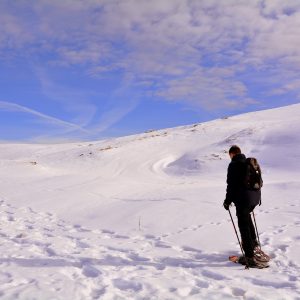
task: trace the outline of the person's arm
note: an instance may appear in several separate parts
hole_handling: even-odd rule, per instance
[[[234,167],[232,163],[230,164],[229,164],[227,172],[227,183],[226,196],[223,204],[226,209],[228,209],[229,205],[233,202],[234,190]]]

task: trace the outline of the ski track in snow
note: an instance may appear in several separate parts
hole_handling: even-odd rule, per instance
[[[266,293],[266,289],[271,288],[278,293],[273,294],[272,299],[297,299],[300,288],[300,266],[288,257],[290,245],[289,240],[277,246],[277,249],[270,253],[272,258],[271,267],[265,270],[243,270],[242,266],[235,265],[225,260],[226,253],[205,253],[199,249],[177,245],[168,241],[169,236],[196,231],[200,236],[206,227],[219,226],[229,221],[224,220],[182,228],[177,232],[164,234],[160,236],[137,234],[133,236],[120,235],[110,230],[91,230],[78,225],[71,225],[49,213],[39,213],[29,208],[17,208],[1,200],[0,235],[1,239],[0,278],[0,291],[1,299],[147,299],[197,299],[204,297],[208,299],[218,299],[220,292],[226,298],[238,297],[260,299],[260,291]],[[296,221],[282,226],[274,226],[272,230],[262,235],[262,243],[267,247],[273,248],[272,240],[294,226],[300,227],[300,222]],[[264,274],[268,272],[268,279],[264,279]],[[243,276],[239,278],[242,271]]]

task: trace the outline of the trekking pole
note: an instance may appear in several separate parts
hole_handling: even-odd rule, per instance
[[[237,238],[241,249],[242,254],[245,260],[246,266],[245,264],[245,269],[249,269],[249,267],[248,262],[243,249],[238,235],[235,224],[234,223],[230,209],[231,208],[228,208],[229,214],[234,228],[236,235]]]
[[[258,241],[258,245],[261,250],[261,243],[260,243],[258,231],[255,217],[254,211],[252,211],[252,213],[254,221],[256,232],[257,237]]]

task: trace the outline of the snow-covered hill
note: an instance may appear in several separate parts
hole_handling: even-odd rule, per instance
[[[298,254],[300,243],[300,161],[300,104],[276,109],[246,114],[188,126],[149,132],[132,136],[88,143],[46,145],[0,144],[0,236],[1,240],[0,277],[0,299],[234,299],[299,299],[300,287],[300,258]],[[226,187],[225,182],[229,159],[227,151],[231,144],[238,144],[246,155],[257,157],[262,166],[264,182],[262,205],[255,210],[263,249],[272,256],[270,269],[248,271],[227,261],[228,255],[240,252],[228,214],[222,207]]]

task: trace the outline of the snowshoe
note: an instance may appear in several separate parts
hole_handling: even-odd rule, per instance
[[[264,262],[268,262],[270,261],[270,257],[262,250],[258,246],[254,248],[254,256],[257,261]]]
[[[256,260],[256,258],[255,257],[251,258],[246,258],[243,256],[229,256],[229,260],[232,262],[241,264],[246,266],[247,267],[252,268],[256,268],[260,269],[264,268],[268,268],[270,266],[266,263],[268,262],[263,262]]]

